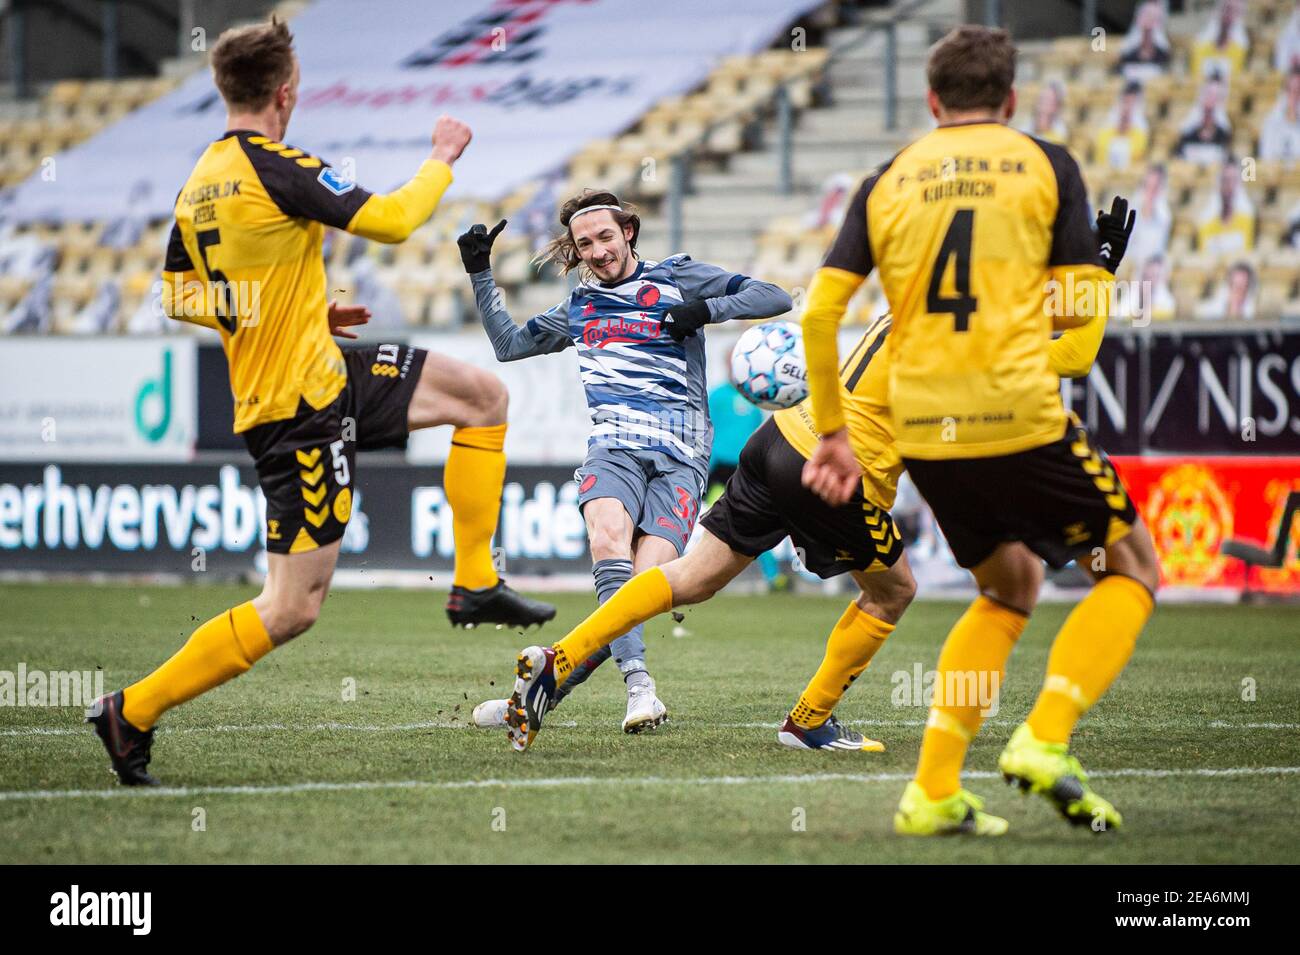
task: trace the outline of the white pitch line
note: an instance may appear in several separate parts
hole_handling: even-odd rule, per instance
[[[132,798],[222,795],[279,795],[305,793],[386,790],[399,789],[437,791],[495,788],[523,789],[602,785],[627,786],[717,786],[802,784],[832,782],[903,782],[912,779],[911,773],[850,774],[840,773],[749,776],[664,777],[567,777],[520,779],[414,780],[323,782],[269,785],[127,788],[121,787],[93,790],[41,790],[0,792],[0,801],[43,801],[78,798]],[[1234,777],[1300,774],[1300,766],[1166,769],[1124,768],[1089,772],[1091,778],[1124,777],[1155,778],[1188,777]],[[971,771],[963,774],[967,779],[1000,779],[999,772]]]
[[[426,729],[460,729],[473,728],[469,718],[461,722],[443,720],[425,721],[397,724],[354,724],[331,722],[312,724],[293,724],[271,723],[182,727],[159,727],[157,735],[175,735],[238,732],[270,732],[281,731],[304,732],[373,732],[408,731]],[[84,735],[90,730],[79,727],[26,727],[18,729],[0,730],[0,737],[51,736],[63,736]],[[575,728],[577,724],[572,721],[554,722],[555,727]]]
[[[392,724],[358,724],[335,722],[307,724],[261,723],[239,725],[218,724],[209,726],[159,727],[158,735],[181,735],[238,732],[398,732],[431,729],[461,730],[474,728],[470,718],[461,721],[437,720]],[[1190,721],[1124,724],[1129,727],[1140,729],[1193,729],[1202,728],[1225,730],[1300,730],[1300,723],[1266,722],[1240,723],[1216,720],[1197,724]],[[67,727],[24,727],[0,730],[0,738],[13,737],[63,736],[85,735],[89,730],[79,726]],[[717,728],[758,729],[779,729],[782,722],[732,722],[716,723],[683,719],[681,725]],[[922,728],[926,723],[923,719],[904,720],[864,719],[843,721],[846,726]],[[548,721],[546,725],[551,728],[577,728],[579,723],[571,721]],[[986,726],[1017,726],[1019,721],[994,719],[985,721]],[[1099,728],[1113,728],[1116,724],[1104,724]]]
[[[1201,723],[1186,720],[1173,722],[1153,722],[1131,721],[1122,724],[1124,728],[1137,729],[1180,729],[1193,730],[1201,728],[1231,730],[1255,730],[1259,729],[1290,730],[1300,729],[1300,723],[1235,723],[1218,720]],[[853,726],[897,727],[925,727],[925,719],[899,720],[877,719],[841,720],[844,725]],[[709,723],[701,725],[722,728],[757,729],[776,729],[782,726],[782,722],[736,722],[732,723]],[[1012,727],[1020,725],[1020,720],[990,719],[983,722],[982,726],[995,726]],[[1093,723],[1097,729],[1110,729],[1119,728],[1121,724],[1114,722]]]

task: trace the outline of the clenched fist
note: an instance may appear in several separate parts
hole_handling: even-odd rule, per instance
[[[468,125],[454,118],[443,114],[437,119],[433,135],[432,157],[451,165],[459,158],[472,138],[472,131]]]

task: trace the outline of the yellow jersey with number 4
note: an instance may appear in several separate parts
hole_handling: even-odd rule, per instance
[[[815,410],[823,431],[840,426],[843,417],[829,386],[818,387],[820,377],[830,380],[825,361],[813,362],[824,346],[818,301],[836,299],[876,268],[892,312],[889,404],[898,448],[904,458],[937,459],[1007,455],[1058,440],[1065,432],[1066,420],[1049,354],[1053,329],[1075,327],[1106,316],[1099,280],[1110,277],[1102,263],[1079,168],[1067,150],[991,121],[940,127],[913,143],[862,184],[813,287],[805,327]]]

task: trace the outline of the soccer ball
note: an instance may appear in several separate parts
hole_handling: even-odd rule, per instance
[[[730,361],[732,379],[743,396],[757,406],[771,410],[790,408],[808,396],[807,370],[800,325],[787,321],[775,321],[750,328],[744,332],[733,348]]]

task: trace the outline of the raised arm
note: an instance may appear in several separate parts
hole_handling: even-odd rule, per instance
[[[452,179],[451,169],[472,136],[466,124],[442,115],[436,123],[432,151],[411,179],[390,193],[372,193],[318,158],[261,137],[249,137],[245,143],[245,152],[270,197],[285,215],[312,220],[377,241],[393,244],[404,240],[431,216]]]
[[[381,242],[394,243],[403,241],[431,216],[452,179],[451,168],[473,136],[467,125],[443,114],[436,122],[431,157],[425,161],[412,179],[391,193],[370,195],[345,227],[347,231]]]
[[[874,266],[868,235],[867,218],[867,201],[879,177],[878,173],[867,178],[858,189],[847,208],[843,222],[831,247],[811,282],[802,324],[814,425],[825,436],[841,430],[845,425],[840,394],[838,342],[837,335],[850,301]]]
[[[522,326],[515,323],[506,309],[500,289],[496,286],[490,268],[471,275],[477,309],[498,361],[505,362],[562,351],[573,343],[566,333],[561,333],[560,329],[567,324],[567,303],[562,303],[545,312],[530,319]]]
[[[1102,253],[1097,233],[1093,230],[1087,193],[1078,164],[1065,147],[1053,143],[1039,142],[1054,171],[1057,186],[1058,206],[1053,226],[1048,268],[1051,280],[1066,293],[1049,298],[1048,305],[1053,308],[1052,320],[1054,329],[1061,330],[1085,326],[1096,319],[1105,322],[1110,288],[1114,278]]]
[[[694,334],[703,325],[737,319],[758,319],[772,317],[791,310],[792,301],[788,293],[776,285],[693,260],[689,256],[681,255],[673,263],[674,278],[683,295],[683,303],[672,307],[668,314],[669,333],[679,341]]]
[[[431,158],[423,162],[416,174],[404,184],[390,193],[370,195],[343,228],[349,232],[372,240],[390,244],[402,242],[431,216],[452,180],[451,167],[443,161]]]
[[[506,310],[502,293],[495,284],[490,267],[490,255],[493,243],[507,223],[502,220],[489,232],[483,224],[477,224],[457,238],[463,264],[470,276],[481,321],[493,346],[497,359],[504,362],[560,351],[573,344],[568,332],[567,303],[562,303],[531,319],[523,326],[517,325]]]
[[[847,208],[844,221],[822,265],[813,276],[802,323],[814,426],[823,436],[804,468],[803,483],[835,507],[845,503],[861,480],[862,471],[848,438],[840,393],[837,333],[850,301],[874,265],[868,234],[867,201],[879,177],[878,171],[862,183]]]
[[[1095,315],[1086,323],[1066,330],[1051,343],[1049,354],[1050,368],[1061,378],[1076,378],[1086,376],[1095,361],[1109,320],[1110,284],[1103,280],[1097,286],[1097,306]],[[1114,200],[1110,212],[1099,212],[1096,220],[1097,236],[1100,240],[1100,256],[1106,270],[1112,276],[1119,268],[1135,223],[1136,213],[1130,210],[1126,199],[1118,195]]]

